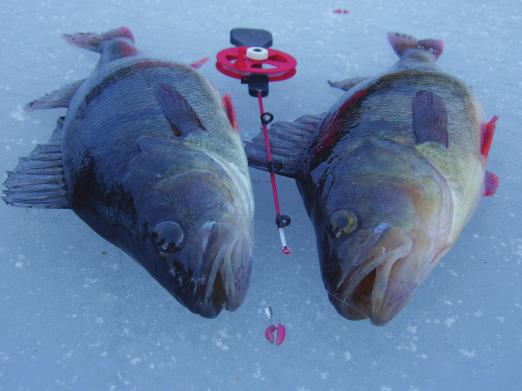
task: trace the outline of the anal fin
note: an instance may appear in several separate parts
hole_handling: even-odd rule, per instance
[[[43,208],[54,208],[63,209],[71,206],[67,196],[67,192],[64,179],[62,158],[61,153],[61,144],[63,124],[63,116],[57,122],[57,126],[48,144],[37,145],[31,154],[25,158],[21,158],[18,165],[14,171],[8,173],[8,178],[4,183],[5,189],[3,198],[6,203],[13,206]]]
[[[489,171],[486,171],[485,175],[484,186],[483,195],[487,197],[492,196],[495,194],[497,189],[499,185],[499,177],[493,173]]]
[[[250,166],[261,170],[268,171],[271,169],[277,174],[290,177],[297,177],[302,173],[306,159],[305,155],[310,144],[314,133],[324,116],[318,116],[308,115],[299,118],[293,122],[279,121],[270,126],[269,131],[269,135],[273,164],[270,168],[266,156],[266,152],[264,139],[262,133],[253,138],[250,142],[245,142],[245,149]]]

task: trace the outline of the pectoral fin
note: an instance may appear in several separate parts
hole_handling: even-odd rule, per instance
[[[449,143],[448,136],[448,114],[443,99],[439,96],[429,91],[422,90],[418,92],[412,100],[412,116],[413,130],[415,134],[417,144],[428,142],[436,142],[448,148]]]
[[[198,116],[189,103],[174,87],[166,84],[158,84],[155,91],[156,97],[166,118],[170,124],[174,135],[178,137],[185,137],[194,131],[204,131],[206,130]]]

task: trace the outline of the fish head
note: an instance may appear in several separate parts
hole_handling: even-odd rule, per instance
[[[171,171],[167,170],[149,192],[142,209],[147,211],[142,220],[146,221],[143,237],[148,268],[157,280],[182,304],[190,310],[208,318],[216,317],[223,308],[232,311],[239,307],[247,293],[252,264],[253,225],[253,200],[248,175],[242,179],[215,165],[205,154],[199,154],[197,160],[175,164]]]
[[[422,171],[416,174],[401,169],[402,164],[375,167],[357,172],[357,162],[353,160],[349,171],[333,184],[316,220],[316,227],[323,279],[331,302],[339,313],[345,317],[353,320],[369,318],[372,323],[382,325],[391,320],[411,298],[413,293],[440,257],[446,245],[451,221],[451,200],[440,177],[427,175]]]

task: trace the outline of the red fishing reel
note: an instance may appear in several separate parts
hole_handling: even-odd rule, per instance
[[[282,81],[290,78],[296,74],[296,60],[288,54],[277,50],[256,46],[252,47],[240,46],[240,47],[224,49],[217,54],[217,59],[216,66],[219,71],[228,76],[233,78],[242,79],[251,75],[267,75],[269,82]]]
[[[217,55],[216,69],[227,76],[241,80],[242,84],[248,84],[250,95],[258,99],[260,119],[266,150],[266,154],[270,176],[276,214],[276,225],[278,229],[282,246],[281,252],[286,255],[291,254],[286,242],[284,228],[290,224],[291,220],[289,216],[281,214],[275,177],[275,173],[270,146],[268,131],[268,124],[272,121],[274,116],[270,113],[265,111],[262,98],[268,95],[269,89],[269,82],[282,81],[290,78],[296,74],[297,61],[290,55],[281,51],[270,49],[273,41],[271,33],[267,30],[243,28],[236,28],[230,31],[230,42],[237,47],[222,50]]]
[[[285,80],[293,77],[296,73],[297,62],[294,57],[284,52],[270,48],[272,45],[272,34],[268,31],[259,29],[239,28],[231,30],[230,37],[230,42],[237,47],[225,49],[219,52],[216,57],[216,67],[219,71],[227,76],[241,80],[245,84],[249,85],[249,94],[256,97],[260,91],[263,97],[268,95],[268,83]]]

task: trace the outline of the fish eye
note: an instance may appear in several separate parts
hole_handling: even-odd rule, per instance
[[[153,229],[151,235],[151,240],[156,250],[160,256],[167,256],[182,248],[185,236],[182,228],[178,223],[171,221],[165,221],[157,224]]]
[[[351,233],[357,228],[358,222],[357,216],[352,211],[345,209],[338,209],[331,213],[328,219],[327,231],[332,238],[337,239],[343,236],[347,236]]]

